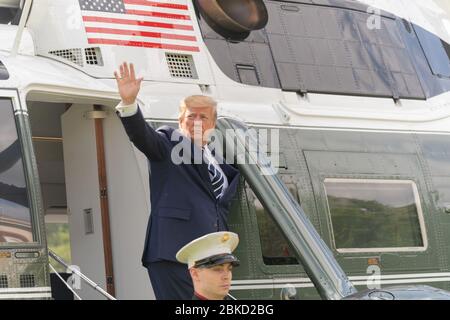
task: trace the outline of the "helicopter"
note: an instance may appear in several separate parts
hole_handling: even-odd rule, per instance
[[[450,281],[450,138],[450,6],[446,0],[357,1],[339,0],[109,0],[0,0],[0,263],[0,299],[51,299],[48,223],[65,225],[70,238],[71,263],[94,279],[116,299],[152,299],[152,291],[146,270],[139,265],[146,225],[150,212],[147,159],[129,141],[113,109],[120,101],[113,73],[123,61],[131,61],[144,79],[138,100],[146,121],[155,128],[161,125],[178,126],[178,102],[191,94],[209,95],[218,101],[218,130],[238,132],[223,144],[240,146],[245,156],[252,158],[251,148],[262,142],[250,132],[270,132],[271,144],[252,161],[236,164],[243,176],[229,212],[229,229],[239,234],[240,244],[235,252],[242,264],[234,270],[231,294],[239,299],[449,299]],[[83,286],[75,291],[88,299],[103,299],[93,288]]]

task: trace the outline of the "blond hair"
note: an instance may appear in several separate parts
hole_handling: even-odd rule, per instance
[[[217,119],[217,102],[212,98],[208,96],[200,95],[193,95],[187,97],[180,102],[179,113],[179,120],[183,119],[186,111],[188,108],[197,107],[209,107],[213,108],[214,121],[215,120]]]

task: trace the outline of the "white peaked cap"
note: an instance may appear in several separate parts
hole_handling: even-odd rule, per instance
[[[196,239],[187,244],[177,252],[176,257],[179,262],[188,264],[188,268],[192,268],[198,261],[220,255],[227,255],[230,257],[234,258],[234,260],[227,261],[225,256],[225,260],[218,260],[219,264],[229,262],[238,262],[236,258],[231,255],[239,243],[239,238],[236,233],[225,231],[227,232],[219,232],[211,233]]]

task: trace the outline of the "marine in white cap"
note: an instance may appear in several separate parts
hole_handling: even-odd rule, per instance
[[[222,300],[226,299],[230,288],[232,276],[232,268],[239,265],[239,261],[232,253],[237,246],[239,241],[238,234],[231,232],[216,232],[201,237],[192,241],[179,250],[176,256],[177,260],[187,264],[193,281],[194,289],[194,300]]]

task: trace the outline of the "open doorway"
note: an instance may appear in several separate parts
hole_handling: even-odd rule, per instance
[[[151,299],[153,295],[147,271],[140,263],[149,212],[148,163],[144,155],[132,146],[119,119],[114,112],[114,107],[118,102],[112,99],[100,99],[82,96],[58,95],[40,92],[29,92],[26,103],[29,115],[35,153],[38,169],[47,226],[48,247],[65,259],[102,288],[115,287],[116,297],[120,299]],[[81,286],[76,291],[82,299],[103,299],[104,297],[82,281]]]
[[[28,102],[28,108],[32,133],[33,145],[35,152],[39,175],[43,201],[47,234],[47,240],[49,248],[62,257],[67,262],[71,263],[70,241],[67,206],[66,187],[64,169],[63,144],[61,125],[61,115],[67,110],[68,106],[64,104],[35,102]],[[66,272],[57,265],[57,271]]]
[[[32,133],[32,138],[40,180],[45,217],[46,233],[48,248],[64,259],[67,263],[71,264],[71,256],[70,237],[64,165],[63,146],[63,142],[61,126],[61,116],[68,109],[69,105],[58,103],[27,102]],[[51,278],[53,297],[56,299],[67,299],[73,297],[53,272]],[[52,264],[58,273],[66,279],[70,276],[63,266]]]

